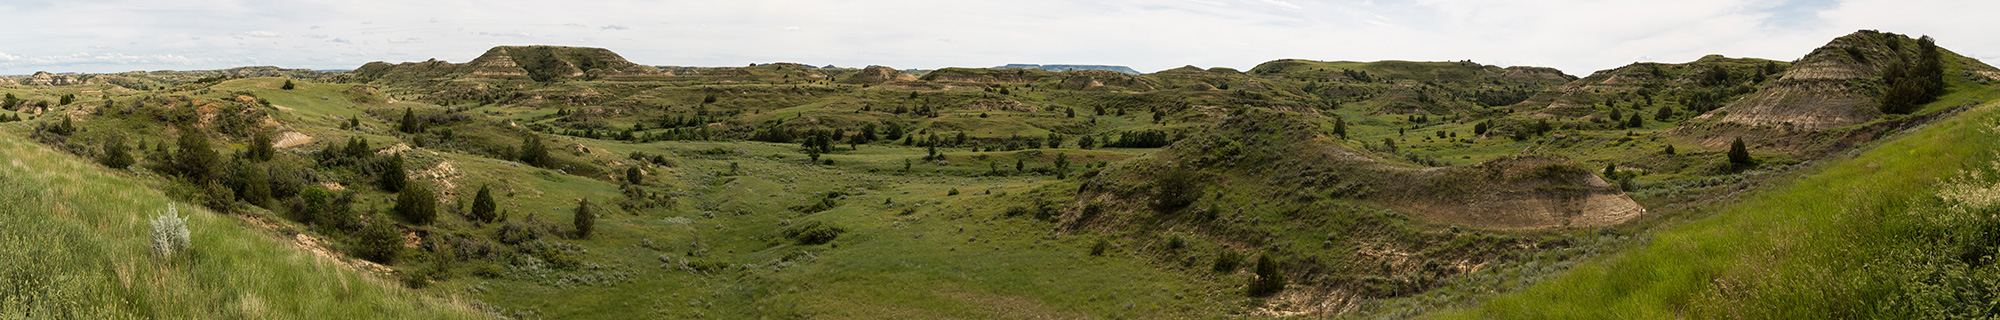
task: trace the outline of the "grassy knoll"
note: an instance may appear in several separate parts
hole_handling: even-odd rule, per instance
[[[171,200],[137,178],[112,171],[7,133],[0,138],[0,203],[0,267],[0,318],[106,318],[478,318],[463,302],[413,292],[353,272],[332,261],[291,247],[288,241],[247,226],[239,219],[183,203],[177,206],[192,230],[192,249],[185,254],[163,259],[150,251],[149,220],[165,212]]]
[[[1566,274],[1522,291],[1494,298],[1477,307],[1454,311],[1442,318],[1477,319],[1508,318],[1705,318],[1728,317],[1769,318],[1902,318],[1914,314],[1945,315],[1945,309],[1966,307],[1935,296],[1991,299],[1977,290],[1963,290],[1983,282],[1965,277],[1969,274],[1990,274],[1991,248],[1964,239],[1993,223],[1985,214],[1992,205],[1933,196],[1951,185],[1946,179],[1967,170],[1979,171],[1993,161],[1998,135],[1992,127],[2000,112],[1988,104],[1904,136],[1893,138],[1870,150],[1811,169],[1778,188],[1668,224],[1630,250],[1581,265]],[[1991,173],[1951,181],[1970,180],[1991,185]],[[1970,189],[1987,194],[1991,189]]]

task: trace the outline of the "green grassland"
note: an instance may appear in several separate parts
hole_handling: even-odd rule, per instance
[[[1690,120],[1710,108],[1753,92],[1791,63],[1713,56],[1685,64],[1641,63],[1579,79],[1551,69],[1450,62],[1277,60],[1249,70],[1182,68],[1152,74],[951,68],[919,73],[921,80],[858,84],[840,81],[861,71],[775,64],[733,68],[637,66],[588,48],[505,47],[529,65],[521,75],[494,64],[371,63],[351,73],[280,77],[162,75],[154,92],[108,84],[0,87],[30,101],[77,100],[1,127],[0,183],[1,238],[53,245],[0,249],[6,258],[56,254],[58,263],[0,265],[15,300],[0,299],[8,315],[64,312],[86,317],[280,318],[334,316],[364,318],[1120,318],[1413,317],[1442,309],[1451,318],[1899,317],[1965,306],[1943,298],[1978,296],[1995,246],[1964,235],[1991,228],[1981,183],[1989,183],[1996,89],[1957,64],[1947,67],[1949,92],[1915,113],[1815,132],[1779,134]],[[1532,169],[1602,180],[1649,209],[1640,219],[1617,226],[1502,230],[1485,225],[1444,223],[1402,208],[1497,187],[1550,195],[1587,189],[1582,182],[1530,183],[1503,178],[1502,171]],[[190,257],[159,259],[145,254],[145,222],[172,198],[195,217],[196,249]],[[382,262],[394,271],[370,276],[340,267],[374,248],[363,227],[388,226],[404,240]],[[200,131],[220,153],[213,182],[189,174],[178,139]],[[400,215],[393,176],[436,194],[435,221]],[[116,137],[135,147],[136,165],[120,171],[86,163],[107,155]],[[1262,257],[1288,278],[1276,294],[1250,294]],[[1747,135],[1756,164],[1732,163],[1715,135]],[[288,248],[293,234],[325,239],[336,260]],[[258,160],[260,134],[311,138]],[[474,215],[475,192],[490,187],[499,213],[491,222]],[[584,200],[597,218],[588,236],[574,222]],[[254,200],[259,180],[285,192]],[[343,199],[315,207],[306,193]],[[1606,118],[1638,114],[1637,124]]]
[[[479,314],[461,299],[409,290],[350,269],[337,262],[294,248],[290,237],[251,226],[242,219],[169,199],[143,176],[106,170],[89,161],[63,154],[11,134],[0,134],[0,159],[6,159],[0,175],[0,237],[6,244],[0,251],[0,278],[5,284],[5,298],[0,298],[0,317],[37,319],[56,318],[298,318],[321,317],[354,318],[416,317],[421,318],[479,318]],[[178,212],[189,219],[193,249],[169,259],[151,252],[148,222],[177,202]]]

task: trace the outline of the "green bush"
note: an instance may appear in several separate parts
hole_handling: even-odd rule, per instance
[[[587,238],[593,233],[596,217],[595,210],[587,199],[582,199],[575,212],[573,223],[576,230],[576,235],[578,239]]]
[[[385,264],[392,263],[401,252],[403,248],[402,237],[394,226],[388,220],[378,217],[371,221],[354,236],[353,244],[349,251],[355,256],[367,260]]]
[[[1217,257],[1212,267],[1212,271],[1220,273],[1230,273],[1236,271],[1241,265],[1244,258],[1242,254],[1234,251],[1224,250]]]
[[[471,206],[471,216],[478,221],[491,223],[498,220],[497,209],[497,204],[491,194],[489,186],[483,186],[476,194]]]
[[[824,244],[832,241],[840,234],[846,231],[842,228],[820,221],[809,221],[786,228],[783,232],[783,235],[801,245],[813,245]]]
[[[398,195],[394,210],[400,217],[413,224],[420,225],[427,225],[434,222],[437,214],[436,203],[436,194],[419,184],[413,184],[404,188]]]
[[[1286,281],[1282,272],[1270,256],[1272,254],[1266,253],[1258,258],[1254,268],[1255,276],[1248,285],[1248,294],[1251,296],[1268,296],[1276,293],[1282,290]]]
[[[1109,241],[1104,239],[1099,239],[1092,245],[1090,251],[1090,255],[1095,256],[1104,256],[1110,245]]]

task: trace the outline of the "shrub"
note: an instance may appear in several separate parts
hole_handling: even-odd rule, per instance
[[[477,193],[471,205],[471,214],[474,219],[483,222],[494,222],[498,218],[496,210],[497,205],[490,192],[490,186],[483,186]]]
[[[1284,276],[1276,263],[1272,261],[1269,253],[1260,256],[1255,265],[1254,270],[1256,277],[1252,279],[1248,287],[1248,294],[1251,296],[1268,296],[1276,293],[1282,290],[1285,284],[1285,280]]]
[[[1110,245],[1109,241],[1104,239],[1098,239],[1092,246],[1089,253],[1093,256],[1104,256]]]
[[[357,234],[350,250],[353,255],[367,260],[385,264],[393,262],[403,248],[402,237],[389,220],[377,218],[373,219]]]
[[[402,190],[408,183],[408,179],[407,174],[404,169],[404,159],[398,154],[389,159],[385,164],[385,168],[380,173],[379,180],[379,185],[381,189],[387,192],[397,192]]]
[[[1182,168],[1175,168],[1169,170],[1160,178],[1154,182],[1155,192],[1153,202],[1154,209],[1163,214],[1173,212],[1186,207],[1196,201],[1201,196],[1201,187],[1194,173]]]
[[[783,231],[785,237],[793,240],[800,245],[813,245],[824,244],[832,241],[845,230],[833,225],[819,221],[809,221],[789,227]]]
[[[399,216],[413,224],[420,225],[427,225],[435,221],[436,213],[436,195],[421,185],[411,185],[403,189],[398,195],[394,210]]]
[[[1733,141],[1727,154],[1729,162],[1733,165],[1739,167],[1751,166],[1754,165],[1754,158],[1750,155],[1744,142],[1739,136]]]
[[[103,153],[99,160],[103,164],[109,168],[122,170],[130,166],[135,163],[135,159],[131,156],[129,148],[124,141],[123,136],[114,134],[107,137],[103,147]]]
[[[291,90],[295,89],[295,85],[291,80],[287,80],[279,87],[283,90]]]
[[[1239,268],[1243,258],[1242,254],[1234,251],[1225,250],[1219,254],[1213,265],[1213,272],[1226,273],[1233,272]]]
[[[594,209],[587,199],[581,199],[575,213],[573,223],[576,230],[576,236],[580,239],[589,237],[594,230],[594,223],[596,216]]]
[[[176,252],[184,252],[191,248],[190,232],[186,225],[186,219],[178,215],[175,205],[170,203],[166,213],[155,218],[151,223],[152,248],[154,252],[163,258],[171,258]]]
[[[539,239],[541,235],[534,229],[518,223],[508,222],[496,230],[496,239],[505,244],[512,245],[516,245]]]

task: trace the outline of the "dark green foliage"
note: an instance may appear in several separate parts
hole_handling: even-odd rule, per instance
[[[1668,121],[1676,115],[1672,108],[1664,106],[1659,107],[1654,117],[1655,121],[1661,121],[1663,122]]]
[[[1644,127],[1644,121],[1639,114],[1635,113],[1630,115],[1629,114],[1627,121],[1623,124],[1629,128],[1640,128]]]
[[[420,184],[411,184],[403,188],[398,194],[394,208],[395,213],[409,223],[417,225],[427,225],[433,223],[437,215],[436,204],[436,194]]]
[[[495,239],[504,244],[512,245],[516,245],[540,239],[541,234],[536,228],[532,228],[525,224],[509,221],[496,230]]]
[[[497,209],[497,204],[491,193],[489,186],[483,186],[476,194],[471,206],[471,216],[475,219],[482,222],[494,222],[498,220]]]
[[[1663,151],[1664,154],[1672,155],[1676,154],[1676,151],[1673,145],[1666,145]]]
[[[1234,251],[1225,250],[1219,253],[1212,266],[1211,271],[1221,273],[1232,273],[1239,269],[1244,258],[1242,254]]]
[[[179,150],[175,159],[175,170],[185,179],[198,185],[221,178],[221,172],[218,168],[222,165],[221,156],[211,148],[211,143],[206,134],[197,128],[188,127],[181,130],[181,135],[178,141]]]
[[[404,168],[404,160],[399,153],[389,158],[378,177],[378,185],[383,191],[390,192],[397,192],[405,188],[408,184],[408,178],[407,173]]]
[[[135,160],[130,153],[130,149],[126,144],[122,135],[113,134],[106,137],[102,147],[103,151],[99,158],[99,162],[108,167],[114,169],[122,170],[134,164]]]
[[[1333,134],[1340,139],[1346,139],[1348,131],[1347,126],[1343,118],[1336,118],[1334,125]]]
[[[520,150],[519,161],[532,166],[546,168],[552,165],[553,161],[546,147],[541,140],[538,135],[530,133],[523,140],[523,145]]]
[[[220,179],[215,179],[202,184],[204,199],[204,205],[216,211],[233,211],[236,198],[234,190],[232,189]]]
[[[1139,131],[1127,132],[1122,133],[1117,140],[1107,143],[1105,146],[1127,148],[1156,148],[1163,147],[1173,142],[1166,131],[1148,129]]]
[[[1751,166],[1755,165],[1753,157],[1750,155],[1744,142],[1739,136],[1731,143],[1730,148],[1727,154],[1728,161],[1733,165],[1738,167]]]
[[[295,85],[291,80],[287,80],[281,85],[280,89],[285,90],[291,90],[295,89]]]
[[[354,236],[353,243],[349,251],[356,257],[384,264],[393,263],[400,254],[403,247],[403,239],[396,228],[388,220],[378,217],[371,221]]]
[[[828,243],[832,241],[847,230],[821,221],[808,221],[788,227],[782,231],[785,238],[791,239],[800,245],[816,245]]]
[[[1270,256],[1272,254],[1266,253],[1258,258],[1254,268],[1255,278],[1249,283],[1247,292],[1251,296],[1260,297],[1272,295],[1280,291],[1284,288],[1286,281],[1282,272]]]
[[[421,132],[423,128],[414,115],[412,108],[406,108],[404,113],[399,123],[398,130],[407,134],[415,134]]]
[[[594,231],[596,216],[596,210],[588,199],[581,199],[575,211],[573,219],[573,225],[576,231],[576,237],[580,239],[588,238]]]
[[[271,208],[269,202],[272,198],[271,186],[269,175],[266,169],[253,165],[240,166],[240,173],[242,177],[242,184],[239,194],[240,199],[248,203],[262,207]]]
[[[75,94],[64,94],[60,96],[58,105],[69,105],[75,101]]]
[[[1153,186],[1154,192],[1152,207],[1161,214],[1172,213],[1188,206],[1198,200],[1202,193],[1202,189],[1196,173],[1184,168],[1170,168],[1155,181]]]
[[[251,160],[261,162],[270,160],[274,157],[275,152],[271,135],[267,130],[260,130],[254,134],[253,140],[248,147],[248,155]]]
[[[1915,111],[1922,105],[1933,101],[1945,92],[1943,76],[1944,70],[1942,58],[1932,38],[1925,36],[1918,40],[1918,56],[1911,62],[1906,55],[1903,60],[1892,63],[1884,69],[1883,77],[1885,85],[1880,97],[1880,111],[1892,114],[1907,114]],[[1896,38],[1889,41],[1901,41]]]
[[[16,110],[16,108],[20,106],[21,100],[17,96],[12,93],[5,93],[4,99],[0,99],[0,109],[10,110]]]
[[[956,188],[952,188],[947,192],[947,196],[955,196],[960,194],[960,191]]]
[[[625,178],[627,183],[638,185],[643,185],[643,175],[637,166],[632,167],[628,167],[626,171]]]
[[[1090,247],[1090,255],[1095,256],[1104,256],[1110,245],[1109,241],[1104,239],[1099,239]]]

